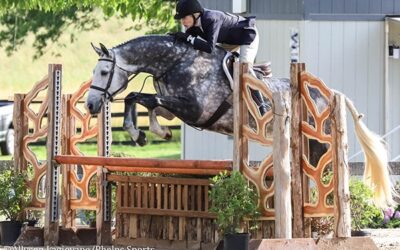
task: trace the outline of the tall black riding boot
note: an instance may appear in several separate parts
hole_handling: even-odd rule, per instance
[[[268,110],[268,105],[264,100],[262,95],[260,91],[251,89],[251,94],[253,99],[257,105],[261,116],[264,116],[265,112],[266,114]]]

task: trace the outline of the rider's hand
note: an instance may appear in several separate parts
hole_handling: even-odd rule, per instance
[[[188,38],[190,35],[186,33],[182,32],[177,32],[172,35],[174,35],[176,39],[181,41],[188,42]]]

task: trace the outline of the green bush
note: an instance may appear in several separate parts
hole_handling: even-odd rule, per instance
[[[216,223],[223,234],[239,233],[241,224],[245,218],[255,219],[259,214],[257,203],[258,203],[258,194],[248,185],[247,181],[241,173],[237,171],[233,171],[230,176],[226,171],[216,176],[211,179],[213,187],[210,192],[210,198],[212,205],[210,211],[217,214],[217,218]]]
[[[25,181],[26,177],[25,174],[12,170],[5,170],[0,173],[0,214],[4,216],[8,219],[12,221],[21,220],[21,214],[24,209],[28,203],[31,197],[26,185]]]
[[[355,179],[351,178],[349,186],[350,192],[350,204],[351,216],[352,230],[359,230],[366,227],[373,228],[378,228],[382,227],[383,219],[383,215],[380,209],[373,204],[373,193],[371,189],[360,180]],[[333,228],[334,220],[329,218],[313,218],[312,223],[312,227],[320,234],[326,234],[330,232]],[[311,202],[316,204],[317,200],[317,192],[316,188],[311,188]],[[327,197],[327,202],[333,204],[333,195]],[[330,181],[332,174],[327,174],[326,176],[327,178],[324,183],[328,183]]]
[[[361,180],[351,179],[350,182],[350,197],[352,229],[355,230],[359,230],[363,228],[370,227],[374,228],[379,227],[382,223],[383,219],[383,215],[380,209],[373,204],[373,192],[368,186],[364,184]]]

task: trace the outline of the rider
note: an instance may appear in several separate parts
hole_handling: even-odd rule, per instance
[[[240,52],[239,61],[243,63],[249,63],[250,73],[254,74],[252,69],[258,49],[259,43],[259,38],[258,31],[255,25],[255,17],[249,17],[247,18],[240,16],[215,10],[204,9],[197,0],[179,0],[176,7],[176,12],[175,19],[180,19],[182,24],[185,28],[187,32],[178,32],[174,34],[177,39],[190,43],[195,49],[209,53],[212,53],[217,43],[227,50],[234,51],[240,47]],[[265,104],[260,91],[252,91],[253,99],[257,104],[262,115],[267,112],[267,104]]]

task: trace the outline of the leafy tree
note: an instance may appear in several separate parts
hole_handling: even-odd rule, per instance
[[[73,7],[57,12],[45,12],[37,9],[29,10],[13,10],[8,13],[4,14],[0,17],[0,21],[3,27],[0,31],[0,46],[4,48],[8,55],[9,55],[25,42],[26,37],[30,34],[34,34],[35,38],[33,45],[36,51],[35,58],[42,56],[49,42],[56,42],[66,29],[71,26],[76,31],[87,31],[99,27],[99,22],[91,14],[93,9],[87,8],[78,11],[76,7]],[[72,43],[75,39],[75,35],[71,32],[70,37]]]
[[[0,46],[4,48],[9,55],[21,45],[29,34],[34,34],[34,47],[36,50],[35,58],[41,56],[44,52],[49,42],[56,42],[66,29],[71,26],[74,31],[85,31],[94,29],[99,27],[99,22],[94,14],[94,9],[101,9],[106,18],[114,16],[125,18],[129,17],[137,24],[132,26],[132,28],[140,29],[142,24],[150,28],[150,33],[164,33],[168,31],[177,30],[177,24],[173,18],[175,4],[176,0],[77,0],[26,0],[22,1],[18,0],[0,0]],[[76,39],[73,32],[70,36],[72,42]]]

